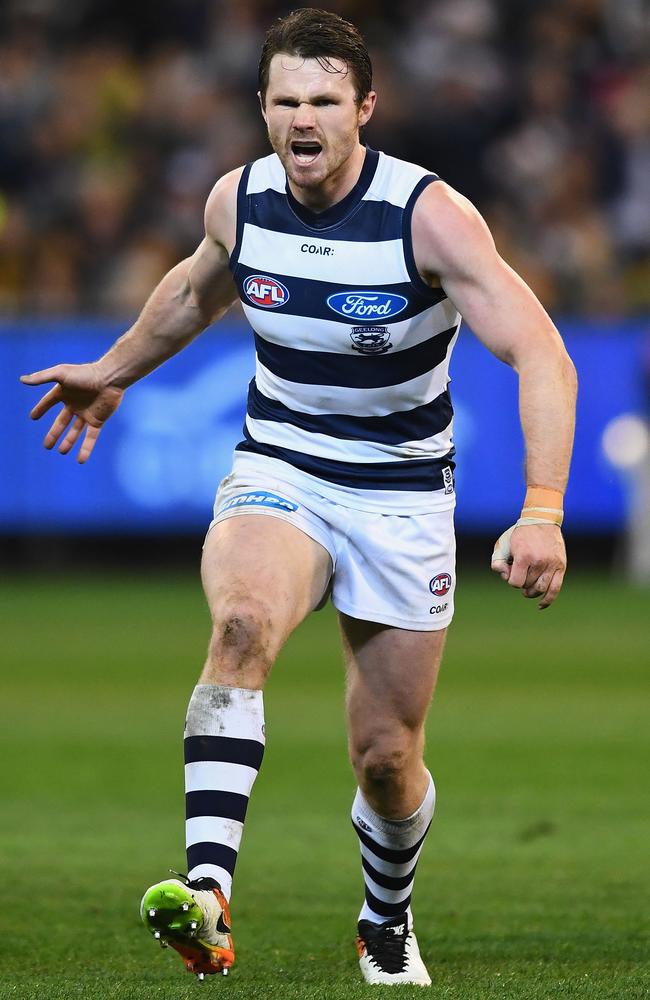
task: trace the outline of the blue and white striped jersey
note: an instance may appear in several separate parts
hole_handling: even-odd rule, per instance
[[[237,446],[236,467],[246,454],[269,458],[279,478],[290,479],[292,468],[317,479],[319,492],[366,509],[398,509],[405,513],[453,506],[453,413],[448,387],[448,363],[460,324],[460,316],[442,290],[429,288],[417,272],[412,249],[411,218],[416,198],[436,177],[420,167],[368,149],[357,185],[343,200],[322,213],[314,213],[295,201],[280,160],[275,153],[246,166],[238,191],[237,238],[230,263],[246,316],[254,330],[257,356],[255,377],[250,384],[243,441]]]

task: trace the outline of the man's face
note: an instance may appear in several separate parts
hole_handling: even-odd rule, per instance
[[[273,56],[269,68],[269,80],[262,111],[267,125],[270,142],[281,161],[289,178],[297,187],[308,188],[317,187],[341,170],[359,144],[358,130],[370,119],[376,98],[373,91],[359,106],[355,100],[355,88],[353,76],[344,62],[332,58],[329,72],[316,60],[280,53]]]

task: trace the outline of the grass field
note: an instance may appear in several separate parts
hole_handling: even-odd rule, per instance
[[[0,911],[0,997],[24,1000],[231,997],[353,999],[378,993],[360,983],[352,943],[361,891],[357,844],[347,815],[354,787],[346,758],[342,708],[342,673],[334,619],[329,611],[312,617],[286,647],[267,692],[267,756],[252,800],[235,884],[234,913],[238,962],[228,980],[215,977],[201,985],[183,971],[175,953],[161,953],[139,924],[138,905],[142,890],[173,867],[183,871],[181,734],[184,711],[207,641],[208,621],[196,577],[126,575],[116,578],[13,579],[0,585],[3,672],[0,858],[5,886]],[[416,882],[415,909],[420,945],[435,982],[429,996],[455,1000],[650,997],[649,921],[650,769],[648,594],[604,578],[571,576],[556,607],[543,614],[487,574],[461,581],[457,614],[430,723],[427,759],[438,786],[438,809]],[[423,996],[417,987],[401,987],[397,996]]]

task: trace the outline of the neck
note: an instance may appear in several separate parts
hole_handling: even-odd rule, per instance
[[[344,199],[352,190],[358,181],[363,167],[366,153],[366,147],[358,143],[352,154],[344,162],[339,169],[329,176],[320,184],[314,187],[298,186],[287,176],[289,189],[296,200],[306,208],[314,212],[322,212]]]

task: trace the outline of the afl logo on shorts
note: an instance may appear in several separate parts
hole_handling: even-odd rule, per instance
[[[248,277],[244,283],[244,291],[248,299],[256,305],[265,308],[277,308],[285,304],[289,299],[289,291],[282,283],[271,277],[257,274]]]
[[[432,594],[438,597],[442,597],[448,593],[451,587],[452,581],[450,574],[446,573],[439,574],[430,581],[429,588]]]

